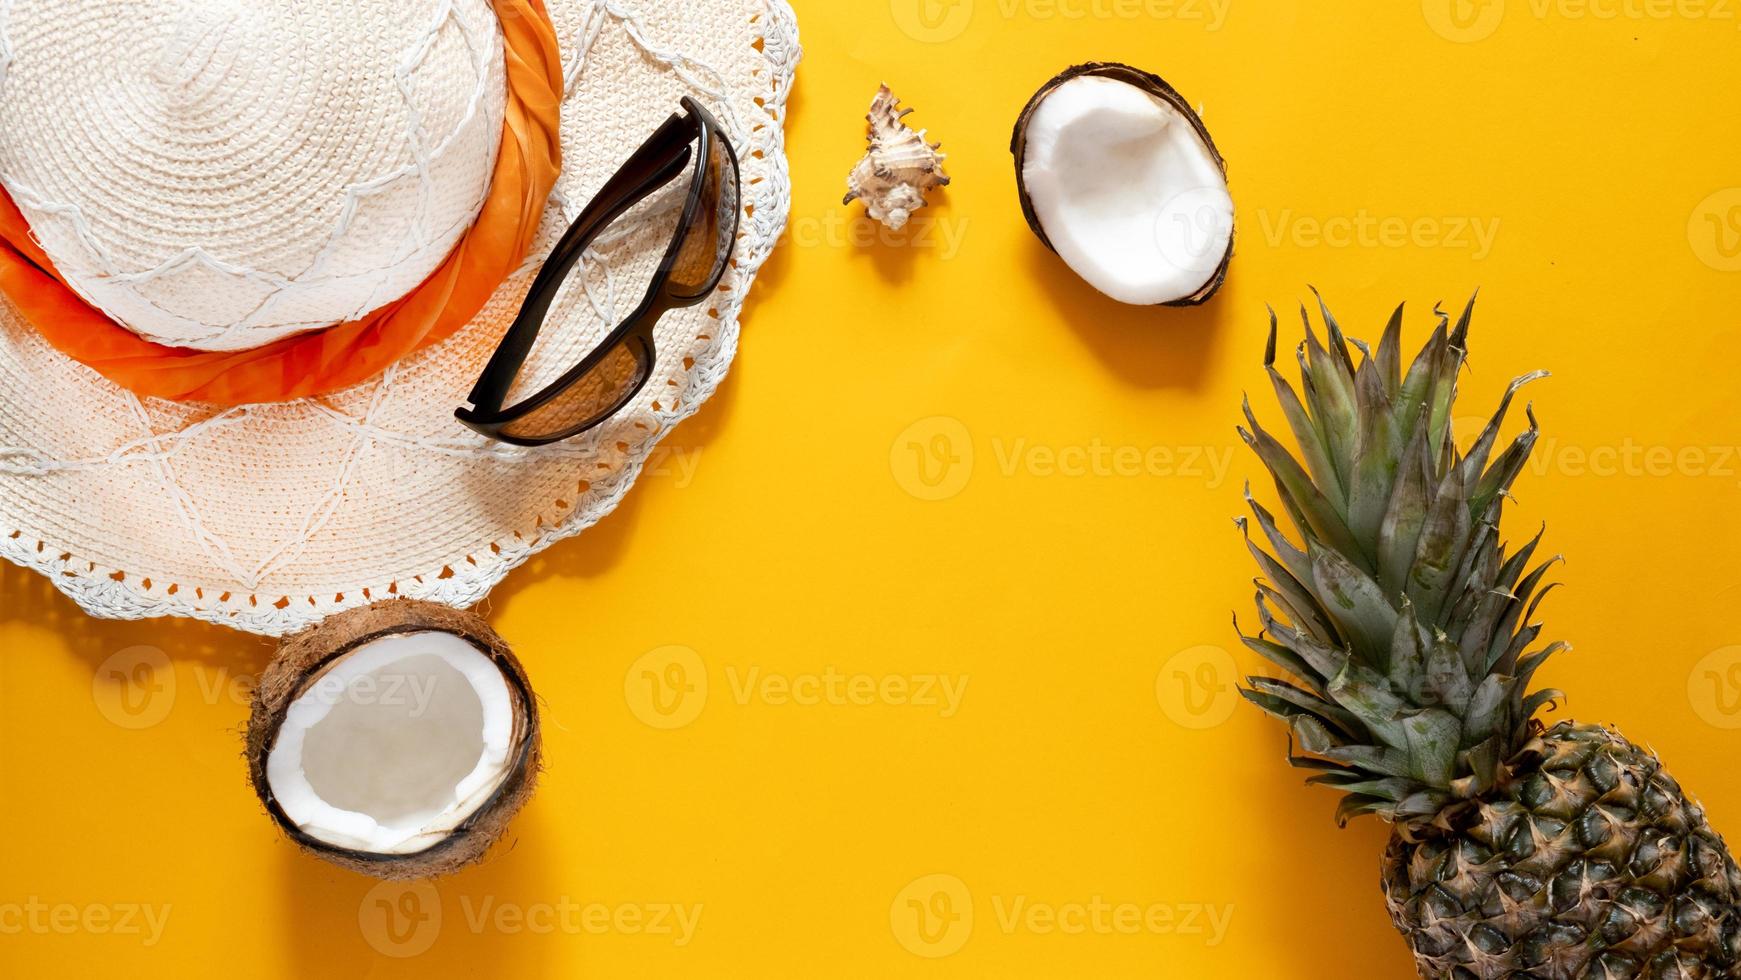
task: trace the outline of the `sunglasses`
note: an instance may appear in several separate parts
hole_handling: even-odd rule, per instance
[[[520,310],[456,418],[470,428],[496,441],[525,446],[545,445],[575,436],[600,424],[628,404],[645,385],[657,360],[653,329],[665,312],[702,303],[717,286],[733,255],[739,216],[739,172],[736,154],[717,121],[691,98],[681,99],[682,112],[669,117],[603,186],[562,236],[539,271]],[[550,384],[510,405],[504,404],[531,351],[556,295],[589,247],[631,209],[680,176],[687,175],[688,186],[672,237],[642,300],[585,358]]]

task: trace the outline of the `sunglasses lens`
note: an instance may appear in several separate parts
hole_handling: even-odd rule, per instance
[[[709,141],[709,157],[703,170],[700,207],[678,250],[670,278],[669,290],[676,295],[691,299],[711,289],[721,275],[730,257],[735,238],[739,205],[738,172],[724,138],[717,134]]]
[[[503,427],[502,434],[514,438],[537,440],[562,437],[593,425],[618,410],[643,384],[651,369],[651,354],[639,339],[630,338],[614,346],[592,369],[549,401]]]
[[[489,431],[498,438],[535,444],[551,442],[579,434],[620,411],[646,383],[654,368],[649,319],[674,307],[694,305],[718,284],[734,248],[741,200],[736,159],[711,120],[702,119],[708,137],[699,141],[692,131],[687,151],[671,141],[680,131],[663,128],[655,154],[640,154],[606,186],[602,211],[589,208],[564,237],[564,257],[559,280],[540,275],[537,293],[523,310],[542,314],[542,329],[519,333],[515,347],[502,347],[512,362],[493,363],[480,383],[479,408],[486,417],[498,411],[512,419]],[[592,353],[614,329],[626,333],[601,356]],[[590,364],[574,383],[563,385],[576,364]],[[697,204],[687,227],[682,224],[690,200]],[[705,141],[707,156],[697,164],[694,155]]]

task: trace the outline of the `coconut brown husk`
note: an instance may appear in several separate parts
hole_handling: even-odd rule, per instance
[[[1188,120],[1209,151],[1225,180],[1228,171],[1227,164],[1195,109],[1167,82],[1157,75],[1117,62],[1089,62],[1072,66],[1050,79],[1037,90],[1021,111],[1013,129],[1010,148],[1013,155],[1020,206],[1030,229],[1049,250],[1056,252],[1035,211],[1024,181],[1026,130],[1033,113],[1045,98],[1057,87],[1077,77],[1095,75],[1114,78],[1132,85],[1169,104]],[[1217,292],[1225,281],[1234,247],[1234,239],[1230,236],[1227,250],[1207,282],[1190,296],[1160,304],[1167,307],[1183,307],[1201,305]]]
[[[245,751],[254,791],[282,831],[305,852],[346,869],[377,878],[401,880],[440,877],[478,861],[504,834],[509,823],[532,794],[540,762],[541,738],[536,701],[522,665],[500,636],[477,614],[423,601],[398,598],[343,612],[285,640],[262,675],[254,694]],[[289,706],[339,660],[363,644],[392,634],[441,630],[462,637],[484,652],[502,671],[514,700],[514,744],[518,747],[507,776],[489,800],[437,844],[411,854],[387,855],[345,849],[313,838],[292,823],[276,802],[266,779],[266,762]]]

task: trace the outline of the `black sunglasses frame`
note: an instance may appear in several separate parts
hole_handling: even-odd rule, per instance
[[[540,446],[572,438],[604,422],[632,401],[652,376],[657,358],[653,329],[664,313],[701,303],[718,285],[734,253],[741,208],[741,181],[736,151],[715,118],[687,95],[681,99],[682,114],[673,114],[628,158],[569,226],[541,267],[520,310],[468,396],[470,406],[455,410],[457,420],[488,438],[514,445]],[[509,391],[527,359],[560,287],[596,237],[628,211],[688,169],[690,182],[678,224],[642,301],[579,363],[539,391],[511,406],[504,406]],[[504,430],[564,394],[625,345],[639,345],[640,377],[608,410],[565,429],[541,435],[510,434]],[[707,186],[706,173],[715,143],[723,150],[738,207],[732,209],[725,235],[727,248],[707,282],[693,293],[675,291],[670,280],[678,255],[703,206],[718,211],[725,175],[714,183],[714,194],[703,200]]]

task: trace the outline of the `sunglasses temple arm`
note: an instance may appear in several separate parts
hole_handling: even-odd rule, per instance
[[[650,138],[605,185],[569,227],[545,261],[533,283],[524,307],[513,321],[468,398],[477,411],[498,411],[535,341],[557,287],[597,234],[646,196],[681,173],[692,155],[684,132],[686,120],[674,117]],[[670,153],[674,146],[681,150],[669,159],[655,163],[659,154]]]

